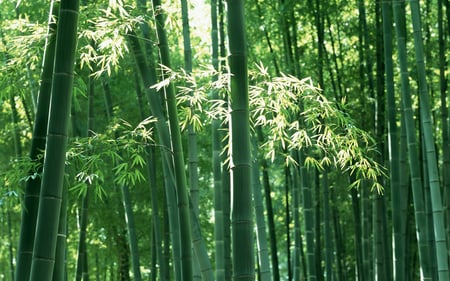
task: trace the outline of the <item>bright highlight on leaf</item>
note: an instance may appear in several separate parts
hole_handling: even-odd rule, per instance
[[[310,78],[299,79],[291,75],[283,74],[279,77],[271,77],[262,65],[257,65],[257,72],[252,72],[251,76],[253,84],[250,88],[250,102],[254,126],[260,126],[267,134],[267,141],[262,145],[265,149],[267,158],[273,161],[278,154],[286,158],[286,163],[295,163],[289,153],[294,150],[303,150],[307,153],[304,165],[310,168],[314,167],[322,170],[326,167],[334,166],[357,177],[358,181],[352,185],[359,187],[361,179],[371,180],[372,188],[382,193],[382,186],[378,181],[379,177],[385,177],[384,168],[371,158],[376,155],[375,141],[369,134],[353,125],[355,122],[332,102],[323,95],[320,89],[314,86]]]

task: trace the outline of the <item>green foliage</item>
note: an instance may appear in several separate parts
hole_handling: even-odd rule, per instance
[[[154,144],[151,125],[155,120],[151,117],[144,120],[134,127],[125,120],[119,120],[111,125],[105,133],[94,133],[92,137],[79,138],[70,145],[67,154],[67,161],[70,171],[73,171],[75,184],[69,189],[83,196],[89,187],[94,188],[96,196],[101,199],[109,192],[104,188],[105,176],[105,171],[113,171],[114,182],[120,185],[132,185],[145,180],[142,169],[146,164],[144,156],[146,146]]]
[[[212,101],[207,97],[212,90],[220,90],[226,87],[226,81],[218,81],[211,83],[210,76],[219,74],[212,67],[206,66],[196,70],[191,73],[187,73],[182,67],[179,71],[172,70],[165,66],[161,65],[162,71],[164,71],[166,79],[165,79],[151,87],[155,88],[158,92],[170,83],[175,83],[177,90],[177,97],[178,112],[180,120],[180,127],[182,131],[186,131],[187,125],[192,125],[194,130],[197,132],[210,121],[210,117],[217,118],[225,116],[224,114],[219,116],[215,110],[221,108],[222,103],[211,105],[211,102],[218,102],[216,101]]]
[[[297,165],[291,153],[301,149],[305,154],[304,164],[311,173],[311,182],[315,170],[329,169],[330,192],[336,195],[331,204],[341,235],[352,238],[354,228],[347,188],[368,186],[383,192],[384,168],[374,160],[387,151],[377,151],[374,144],[386,142],[372,137],[375,109],[382,109],[375,96],[369,96],[367,74],[360,75],[360,65],[366,66],[359,56],[361,30],[359,26],[357,1],[321,1],[321,19],[324,28],[323,65],[319,65],[314,1],[260,1],[246,3],[248,57],[250,64],[250,98],[252,130],[261,129],[264,137],[258,156],[269,160],[269,180],[273,187],[271,194],[275,209],[276,232],[279,239],[281,270],[286,274],[288,262],[284,243],[287,238],[284,209],[292,198],[281,189],[289,184],[284,174],[284,165]],[[140,186],[132,190],[138,220],[146,223],[137,224],[145,264],[150,265],[149,255],[151,248],[149,214],[153,212],[148,201],[147,176],[143,168],[146,164],[146,147],[155,145],[152,135],[152,118],[137,126],[139,115],[136,109],[133,61],[130,57],[126,38],[132,30],[140,40],[155,45],[153,15],[149,3],[141,10],[133,0],[113,0],[109,1],[84,1],[81,11],[73,106],[77,129],[82,132],[87,122],[87,77],[92,71],[95,79],[95,132],[92,136],[69,139],[70,149],[67,154],[66,182],[71,189],[70,198],[71,209],[68,257],[69,279],[72,271],[71,258],[75,254],[77,198],[91,188],[96,197],[104,200],[93,207],[89,227],[89,263],[93,262],[94,253],[100,253],[100,267],[107,265],[99,277],[108,281],[107,274],[117,271],[117,263],[108,260],[117,253],[112,240],[121,229],[109,230],[111,224],[122,225],[120,213],[116,208],[118,192],[113,185]],[[42,176],[36,172],[38,167],[26,157],[15,158],[13,154],[13,133],[15,128],[11,121],[10,96],[14,97],[19,114],[18,128],[24,152],[29,149],[33,119],[33,103],[36,99],[47,22],[48,0],[23,1],[3,0],[0,5],[0,108],[0,151],[3,159],[0,165],[0,203],[17,216],[22,192],[21,188],[27,180]],[[182,25],[179,2],[163,1],[163,8],[167,16],[165,28],[168,38],[173,69],[160,66],[167,79],[153,87],[161,90],[170,82],[177,88],[177,103],[181,130],[187,135],[187,126],[191,124],[197,134],[200,205],[200,222],[208,247],[212,250],[214,221],[212,200],[211,151],[211,120],[218,120],[226,125],[229,120],[228,99],[230,74],[217,72],[210,68],[210,40],[209,3],[190,1],[190,21],[194,70],[189,75],[180,67],[183,63]],[[439,60],[437,49],[436,6],[428,5],[423,11],[425,54],[431,107],[436,128],[440,128],[442,120],[434,117],[444,112],[438,98],[437,68]],[[376,57],[376,3],[366,1],[368,30],[367,56]],[[345,239],[340,245],[347,254],[342,259],[349,278],[354,274],[353,239]],[[114,120],[104,129],[106,123],[102,83],[109,85],[114,115],[121,119]],[[156,152],[156,179],[158,188],[164,180],[159,164],[161,155]],[[435,147],[440,153],[444,144],[441,129],[436,129]],[[150,39],[144,39],[139,27],[144,21],[150,26]],[[0,268],[5,269],[6,243],[0,246]],[[406,37],[407,50],[413,50],[412,33]],[[413,112],[417,112],[419,99],[413,94]],[[324,80],[323,85],[317,86],[320,66]],[[415,244],[405,243],[407,250],[415,253]],[[414,81],[415,66],[411,66],[409,80]],[[417,93],[417,84],[412,82],[411,93]],[[221,128],[222,137],[228,138],[228,130]],[[17,236],[19,224],[15,223],[12,232]],[[219,98],[211,99],[213,90],[219,92]],[[226,54],[222,53],[219,62],[226,63]],[[158,189],[158,201],[162,202],[163,192]],[[229,34],[219,34],[220,41],[226,39]],[[298,73],[290,63],[294,61],[298,64]],[[275,74],[274,61],[282,74]],[[224,146],[222,153],[227,156],[229,146]],[[394,60],[400,55],[394,47]],[[413,62],[412,56],[407,56],[408,65]],[[412,21],[408,17],[406,24],[409,29]],[[211,77],[218,77],[217,82],[211,82]],[[396,121],[401,111],[396,108]],[[410,221],[407,229],[415,229]],[[5,219],[0,213],[0,222]]]
[[[378,181],[379,176],[384,176],[384,168],[370,156],[377,153],[375,140],[365,131],[356,127],[354,120],[341,109],[344,105],[330,101],[324,96],[319,88],[314,86],[311,78],[299,79],[291,75],[283,74],[279,77],[271,77],[264,65],[258,65],[256,71],[252,72],[252,78],[255,85],[250,87],[250,102],[252,106],[252,115],[254,122],[254,126],[261,126],[267,133],[267,139],[263,146],[266,152],[266,157],[274,161],[277,154],[281,154],[285,159],[287,164],[292,163],[297,164],[288,151],[307,149],[308,153],[304,163],[308,167],[314,167],[322,170],[327,167],[332,166],[356,176],[357,180],[351,186],[359,187],[364,178],[373,182],[372,188],[380,192],[384,189]]]
[[[2,169],[0,172],[0,183],[3,188],[0,196],[0,200],[11,198],[19,199],[19,195],[22,195],[23,191],[21,187],[26,181],[30,179],[34,179],[37,177],[41,177],[41,174],[38,172],[40,164],[37,162],[32,161],[29,157],[21,157],[19,158],[11,158],[9,162],[7,167]]]
[[[46,34],[46,26],[39,23],[31,22],[28,17],[22,17],[20,18],[7,20],[0,22],[0,37],[2,37],[0,41],[0,87],[3,89],[0,94],[0,99],[7,99],[8,94],[14,93],[16,94],[24,91],[23,86],[32,87],[40,68],[41,56]],[[14,81],[17,83],[10,83]]]
[[[134,6],[124,6],[123,3],[114,1],[113,5],[95,11],[94,18],[84,18],[90,28],[82,30],[80,37],[86,44],[79,49],[80,55],[80,68],[86,66],[92,71],[94,76],[99,77],[105,72],[109,77],[113,72],[117,73],[120,66],[123,62],[124,55],[128,53],[128,48],[126,42],[126,35],[138,24],[145,19],[141,16],[135,17],[128,12],[133,10]],[[87,14],[91,14],[89,10],[94,7],[86,7]]]
[[[274,162],[276,157],[282,156],[287,164],[297,164],[289,152],[293,150],[309,149],[305,159],[305,166],[321,169],[332,166],[357,177],[350,187],[360,187],[363,180],[369,180],[372,184],[372,188],[382,193],[383,187],[378,179],[385,176],[384,168],[373,158],[379,153],[376,149],[376,142],[369,133],[357,127],[354,120],[348,115],[345,100],[340,103],[333,102],[326,98],[321,89],[313,85],[312,78],[300,79],[291,75],[283,74],[279,77],[272,77],[265,66],[260,63],[255,69],[250,71],[251,80],[250,93],[250,101],[253,126],[261,126],[266,134],[266,140],[263,146],[266,158]],[[158,91],[171,82],[177,84],[179,89],[177,99],[179,106],[180,121],[183,129],[188,124],[192,124],[197,131],[210,119],[205,119],[204,115],[222,120],[227,116],[228,109],[224,100],[207,100],[208,93],[213,90],[227,92],[229,75],[220,75],[219,81],[211,82],[206,78],[219,74],[210,68],[195,71],[190,75],[183,70],[175,71],[162,66],[167,78],[154,86]]]

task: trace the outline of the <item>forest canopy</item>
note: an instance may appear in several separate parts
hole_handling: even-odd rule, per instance
[[[163,280],[263,280],[342,280],[449,280],[450,209],[450,159],[448,107],[450,1],[301,1],[183,0],[179,1],[139,0],[81,1],[77,0],[27,1],[0,0],[0,154],[0,222],[0,279],[13,281],[90,280],[120,281]]]

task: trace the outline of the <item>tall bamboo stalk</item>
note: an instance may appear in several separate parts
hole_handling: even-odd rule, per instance
[[[433,130],[434,131],[428,95],[428,90],[424,57],[424,53],[422,35],[422,27],[421,23],[419,2],[416,0],[409,0],[410,5],[414,36],[415,55],[418,75],[418,79],[421,123],[422,123],[425,148],[431,197],[431,206],[433,214],[433,222],[437,260],[437,267],[439,276],[439,280],[449,280],[448,255],[445,229],[444,216],[438,171]]]
[[[447,89],[448,89],[446,76],[445,75],[445,67],[447,62],[445,56],[446,51],[445,46],[443,6],[443,0],[438,0],[437,4],[438,8],[438,33],[439,55],[439,79],[440,89],[441,111],[442,144],[443,155],[442,178],[442,183],[444,192],[444,196],[446,204],[445,208],[446,218],[447,244],[450,244],[450,176],[446,173],[450,168],[450,140],[448,114]]]
[[[261,186],[260,173],[258,162],[258,147],[256,137],[252,137],[253,157],[253,161],[252,174],[253,178],[252,184],[253,200],[255,209],[256,225],[256,233],[258,254],[259,268],[259,277],[261,281],[271,281],[272,277],[270,267],[269,256],[269,252],[267,244],[267,234],[266,227],[262,194],[261,195],[262,190]]]
[[[229,66],[231,77],[230,90],[230,108],[231,112],[230,129],[230,133],[231,151],[230,156],[231,178],[232,207],[231,211],[232,217],[231,221],[232,227],[232,250],[233,280],[253,281],[255,272],[253,233],[253,216],[251,176],[251,156],[249,110],[248,81],[247,74],[247,50],[245,29],[244,0],[227,0],[228,8],[227,18],[228,20]]]
[[[155,89],[151,88],[156,82],[156,75],[155,70],[148,67],[147,63],[138,40],[136,34],[130,33],[128,37],[132,52],[136,62],[138,70],[146,90],[147,97],[152,115],[156,118],[155,126],[158,133],[158,138],[160,143],[164,180],[166,195],[166,205],[168,217],[170,235],[172,240],[173,268],[175,275],[175,280],[181,280],[180,247],[180,237],[178,217],[176,209],[175,184],[175,180],[173,172],[173,164],[170,147],[171,147],[169,130],[163,110],[161,96]]]
[[[193,279],[192,264],[192,247],[191,249],[192,236],[190,226],[190,216],[188,195],[183,148],[182,146],[180,129],[177,110],[177,102],[176,102],[174,85],[171,83],[164,89],[166,97],[165,101],[167,109],[170,133],[171,147],[172,151],[174,172],[176,183],[176,194],[177,198],[181,245],[181,268],[183,281],[189,281]],[[166,32],[164,27],[165,23],[165,15],[160,0],[153,0],[153,9],[155,12],[155,17],[161,64],[169,68],[171,68],[169,48]]]
[[[30,159],[38,163],[39,167],[37,173],[42,172],[43,157],[40,157],[45,148],[46,142],[45,136],[47,129],[49,105],[50,101],[52,78],[53,73],[56,30],[57,26],[56,22],[56,18],[59,12],[59,7],[52,0],[50,8],[47,37],[45,44],[45,48],[43,62],[37,108],[35,118],[31,143]],[[30,178],[26,183],[23,202],[20,237],[19,240],[15,281],[28,281],[30,273],[37,214],[41,181],[41,177],[36,176]]]
[[[275,225],[274,210],[272,202],[271,191],[271,186],[269,180],[269,166],[268,162],[265,158],[261,158],[260,160],[262,168],[263,183],[264,191],[264,195],[266,206],[267,217],[269,234],[270,247],[273,278],[274,281],[279,281],[280,279],[279,267],[278,254],[277,238]],[[261,143],[264,141],[262,129],[258,126],[256,129],[257,134],[259,143]]]
[[[63,182],[65,163],[65,157],[68,135],[69,118],[72,95],[74,61],[76,48],[79,1],[62,0],[60,9],[55,53],[55,59],[49,117],[47,133],[47,142],[45,154],[36,230],[31,269],[30,281],[48,281],[52,280],[57,239],[57,235],[63,191]]]
[[[404,1],[395,1],[393,4],[395,27],[397,38],[398,57],[400,69],[401,90],[402,102],[402,106],[404,117],[404,123],[408,146],[409,165],[416,223],[416,231],[418,243],[419,258],[421,269],[421,278],[425,279],[429,279],[431,275],[428,255],[427,236],[426,226],[425,205],[423,195],[422,180],[419,168],[419,160],[414,121],[409,81],[409,75],[407,66],[406,43],[406,33]]]
[[[300,176],[300,186],[302,198],[302,204],[304,216],[304,224],[306,244],[306,252],[307,279],[309,281],[314,281],[318,279],[317,275],[318,275],[316,264],[315,245],[314,216],[313,201],[313,197],[311,183],[308,177],[308,173],[307,169],[304,165],[304,157],[303,152],[299,152],[299,160],[300,166],[299,170]]]
[[[405,280],[405,244],[403,231],[406,219],[401,211],[402,203],[405,199],[400,186],[400,158],[398,129],[396,116],[397,108],[395,99],[393,65],[392,52],[392,5],[389,1],[382,2],[383,31],[384,53],[385,75],[385,80],[387,100],[388,138],[388,145],[390,170],[390,179],[392,218],[394,254],[393,255],[393,266],[394,264],[393,276],[394,280],[402,281]]]
[[[302,196],[300,196],[300,191],[303,186],[300,177],[301,177],[299,169],[292,169],[292,186],[291,190],[292,204],[292,213],[294,229],[293,233],[294,239],[294,245],[292,253],[292,276],[294,281],[298,281],[301,280],[301,270],[300,252],[303,247],[303,243],[301,243],[301,236],[300,232],[301,227],[300,222],[300,198],[305,198]],[[304,272],[308,273],[304,275],[303,278],[307,279],[309,275],[309,268],[307,265]],[[310,213],[309,210],[304,214],[305,216]],[[305,225],[305,230],[308,234],[308,231]],[[305,223],[307,221],[305,218]]]
[[[222,141],[223,137],[220,130],[221,122],[218,118],[214,118],[211,122],[212,154],[212,165],[214,194],[214,216],[215,264],[215,280],[220,281],[225,281],[225,260],[224,225],[224,199],[223,192],[221,152],[222,148]],[[219,41],[218,18],[218,0],[211,0],[211,30],[212,52],[212,65],[215,71],[219,72]],[[211,100],[217,100],[220,98],[217,90],[212,90],[211,95]],[[213,83],[218,80],[218,75],[216,74],[211,77]]]

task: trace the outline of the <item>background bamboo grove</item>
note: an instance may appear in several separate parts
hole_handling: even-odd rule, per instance
[[[448,99],[450,24],[449,0],[350,1],[236,0],[194,0],[26,1],[4,0],[0,2],[0,223],[0,279],[7,281],[134,281],[249,280],[274,281],[381,281],[449,280],[450,230],[450,137]]]

